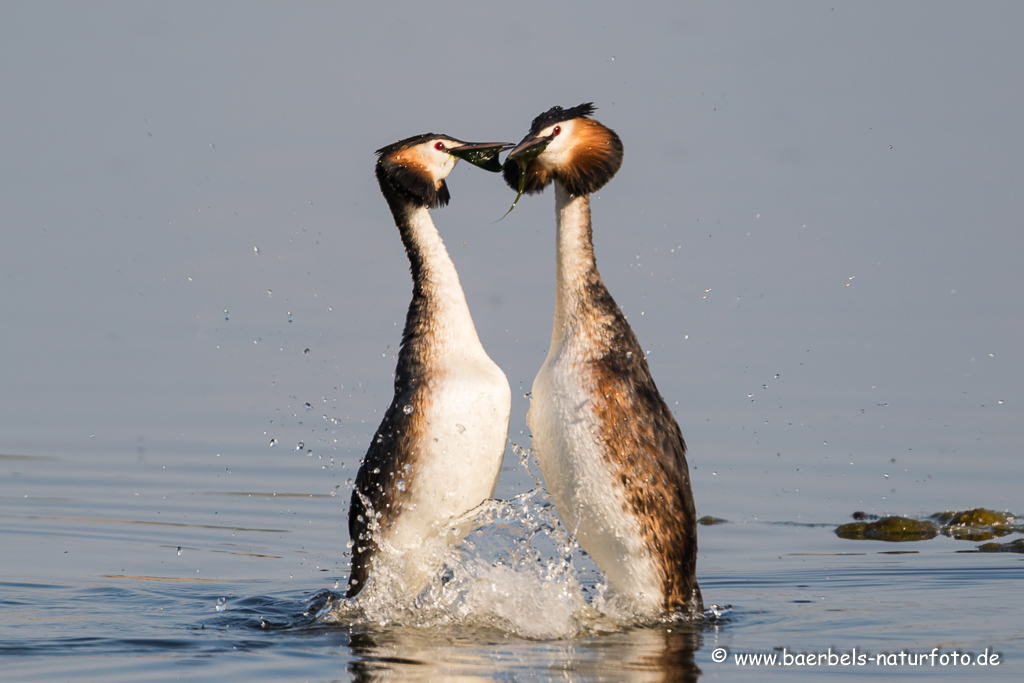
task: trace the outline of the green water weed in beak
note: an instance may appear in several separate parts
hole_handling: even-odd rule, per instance
[[[504,165],[497,159],[501,152],[512,147],[512,143],[469,143],[448,150],[450,154],[466,161],[478,167],[491,172],[500,172]]]
[[[499,221],[511,213],[524,193],[526,180],[526,171],[528,162],[540,155],[546,148],[553,138],[553,136],[543,139],[541,138],[534,142],[524,147],[522,143],[512,152],[506,160],[506,165],[510,161],[515,161],[519,167],[519,175],[517,196],[508,211],[499,219]]]

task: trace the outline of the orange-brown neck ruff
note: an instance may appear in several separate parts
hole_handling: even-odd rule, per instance
[[[557,178],[571,195],[580,196],[595,192],[605,185],[615,174],[621,166],[623,155],[623,147],[621,141],[616,133],[593,119],[582,118],[575,120],[573,140],[568,153],[569,161],[557,170]]]
[[[439,176],[429,168],[428,160],[423,154],[422,145],[434,138],[433,134],[427,134],[402,141],[378,150],[379,157],[375,167],[375,171],[381,191],[395,216],[409,209],[418,207],[437,208],[445,206],[450,200],[450,195],[443,175]]]

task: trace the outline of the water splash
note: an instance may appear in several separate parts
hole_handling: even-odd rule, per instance
[[[318,619],[324,622],[381,627],[389,626],[436,627],[462,626],[497,630],[529,639],[569,638],[588,630],[597,615],[588,607],[575,563],[581,558],[578,548],[559,523],[544,489],[536,489],[507,501],[488,500],[473,513],[474,530],[460,546],[444,548],[443,568],[421,593],[411,600],[396,600],[391,591],[373,591],[373,582],[386,577],[386,572],[377,575],[355,599],[344,599],[336,596],[321,608]]]
[[[634,604],[609,592],[598,569],[561,523],[541,479],[531,449],[509,442],[526,474],[534,479],[534,488],[509,500],[488,500],[450,526],[453,530],[466,524],[472,528],[460,545],[437,544],[425,561],[441,567],[423,591],[415,597],[398,598],[390,588],[403,569],[381,565],[357,597],[348,599],[329,591],[320,591],[312,600],[309,611],[319,623],[340,624],[356,630],[399,627],[485,630],[537,640],[560,639],[622,631],[640,625],[678,621],[678,617],[639,615]],[[711,605],[704,617],[712,620],[722,616],[722,609]],[[379,534],[378,513],[369,523],[370,534]]]

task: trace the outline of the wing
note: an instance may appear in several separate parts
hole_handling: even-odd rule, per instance
[[[603,451],[617,473],[633,515],[639,520],[645,543],[662,566],[665,577],[666,609],[688,612],[703,610],[695,575],[697,552],[695,508],[686,458],[686,446],[678,424],[654,383],[642,350],[627,323],[616,306],[606,319],[604,355],[591,361],[591,377],[596,386],[595,410],[603,432],[598,436],[607,444]]]
[[[397,394],[376,432],[358,471],[349,509],[349,533],[352,544],[352,563],[346,597],[353,597],[359,593],[371,573],[373,559],[379,551],[378,540],[387,530],[401,507],[405,493],[398,488],[396,478],[414,456],[416,439],[423,428],[422,412],[415,409],[419,402],[413,391]],[[413,411],[407,412],[406,406],[413,406]]]

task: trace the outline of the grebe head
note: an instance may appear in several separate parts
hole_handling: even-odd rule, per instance
[[[589,116],[596,110],[592,103],[585,103],[568,109],[556,106],[541,114],[533,120],[529,134],[511,151],[504,165],[503,175],[508,185],[514,189],[520,189],[521,174],[525,174],[524,191],[529,194],[540,192],[551,182],[556,179],[574,196],[593,193],[605,185],[615,174],[621,166],[623,154],[622,142],[615,132]]]
[[[377,150],[376,174],[382,190],[386,194],[396,194],[415,205],[429,208],[442,207],[448,203],[450,196],[445,180],[460,158],[487,170],[498,172],[501,167],[497,158],[500,152],[511,147],[512,143],[466,143],[450,136],[428,133],[399,141]]]

